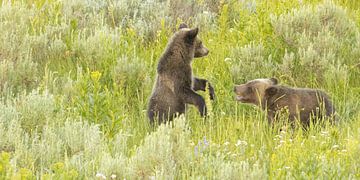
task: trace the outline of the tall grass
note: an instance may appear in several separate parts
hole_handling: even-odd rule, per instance
[[[26,179],[82,179],[86,178],[131,179],[143,178],[148,179],[267,179],[318,179],[356,179],[360,177],[359,161],[360,151],[360,80],[360,7],[358,1],[342,0],[328,1],[292,0],[284,1],[280,0],[266,1],[257,0],[225,1],[161,1],[139,0],[102,1],[98,0],[78,1],[59,0],[19,1],[0,1],[0,118],[0,179]],[[200,37],[211,52],[208,56],[193,61],[194,75],[210,80],[218,97],[215,102],[210,101],[207,92],[199,92],[205,97],[210,116],[203,120],[193,106],[188,106],[187,113],[169,124],[163,124],[156,128],[150,127],[146,115],[147,102],[153,86],[157,62],[165,48],[168,40],[182,21],[200,27]],[[234,84],[261,77],[277,77],[281,84],[300,87],[320,88],[329,93],[338,111],[340,122],[337,126],[315,126],[305,132],[301,129],[289,129],[280,132],[278,127],[269,127],[264,113],[257,107],[237,103],[232,92]]]

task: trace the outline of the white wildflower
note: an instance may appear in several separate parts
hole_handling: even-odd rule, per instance
[[[235,145],[236,147],[240,146],[244,145],[242,146],[247,146],[248,143],[245,141],[238,140],[236,144]]]
[[[97,178],[102,179],[106,179],[106,176],[105,175],[101,173],[97,173],[96,176]]]
[[[110,179],[116,179],[117,176],[114,174],[113,173],[110,177],[112,178]]]
[[[338,149],[339,147],[339,145],[334,145],[333,144],[332,149]]]
[[[329,134],[330,133],[326,131],[322,131],[321,134],[323,136],[328,136]]]

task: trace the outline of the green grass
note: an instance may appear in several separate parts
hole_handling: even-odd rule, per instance
[[[360,178],[360,80],[360,3],[354,0],[318,1],[303,0],[243,1],[189,1],[183,0],[177,3],[154,1],[68,1],[53,0],[49,1],[0,1],[0,130],[0,179],[74,179],[95,178],[98,173],[105,175],[109,180],[113,174],[118,179],[154,178],[159,179],[354,179]],[[200,27],[200,37],[211,52],[208,57],[193,60],[193,70],[195,75],[209,80],[214,87],[217,99],[211,102],[206,92],[198,92],[206,98],[210,117],[204,120],[200,117],[195,107],[189,105],[186,115],[169,124],[154,128],[150,128],[146,115],[147,102],[155,79],[157,62],[165,48],[168,40],[182,21]],[[237,103],[234,99],[233,86],[255,78],[277,77],[283,85],[323,89],[330,95],[336,107],[340,121],[336,126],[314,126],[305,132],[298,128],[279,132],[280,124],[272,129],[267,123],[266,116],[259,107]]]

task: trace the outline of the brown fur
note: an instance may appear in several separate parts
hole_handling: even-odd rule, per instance
[[[305,126],[309,126],[311,120],[318,120],[328,116],[333,121],[334,119],[335,109],[332,104],[329,97],[325,92],[316,89],[298,88],[294,88],[277,85],[278,81],[274,78],[270,78],[272,79],[254,80],[244,84],[235,86],[235,92],[237,95],[237,100],[244,103],[251,103],[256,105],[267,111],[268,120],[270,124],[273,124],[277,117],[282,113],[284,109],[288,110],[289,120],[293,123],[296,119],[300,120],[301,124]]]
[[[178,32],[175,33],[168,44],[166,49],[159,61],[157,71],[157,77],[149,103],[147,113],[151,123],[157,120],[161,123],[171,119],[177,115],[185,112],[185,104],[194,104],[198,109],[201,116],[206,116],[206,107],[204,98],[194,91],[200,90],[204,91],[208,80],[193,77],[191,63],[193,58],[206,56],[209,52],[207,48],[203,46],[201,40],[197,38],[198,28],[190,29],[185,24],[181,24]],[[209,84],[210,96],[212,100],[215,96],[213,87]]]

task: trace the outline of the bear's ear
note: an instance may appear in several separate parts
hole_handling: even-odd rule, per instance
[[[179,30],[184,28],[188,28],[188,25],[184,23],[181,23],[179,26],[178,30],[179,28]]]
[[[195,28],[193,29],[192,29],[186,33],[186,37],[190,40],[194,40],[198,33],[199,29],[200,28]]]
[[[272,84],[277,85],[279,81],[277,80],[279,79],[274,78],[270,78],[270,80],[274,83]]]
[[[265,95],[273,96],[274,95],[278,92],[278,88],[275,86],[271,86],[265,90]]]

